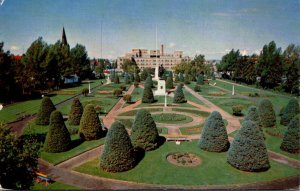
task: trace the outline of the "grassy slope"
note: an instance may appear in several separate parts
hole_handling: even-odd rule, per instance
[[[80,188],[73,186],[58,182],[53,182],[55,183],[52,183],[47,186],[46,186],[43,184],[39,183],[35,183],[33,187],[32,186],[31,190],[80,190]]]
[[[98,159],[92,160],[74,169],[77,171],[103,177],[125,180],[139,182],[158,184],[189,185],[231,184],[242,183],[250,183],[262,181],[267,181],[297,174],[299,174],[300,171],[278,163],[271,161],[271,168],[267,172],[251,173],[240,171],[230,166],[226,161],[226,153],[211,153],[200,150],[197,146],[197,141],[185,142],[180,145],[176,145],[172,142],[168,142],[155,151],[147,152],[143,160],[133,169],[129,171],[120,173],[110,173],[102,171],[99,167],[99,163]],[[195,167],[177,167],[167,162],[166,157],[170,152],[179,152],[177,151],[186,152],[191,152],[201,157],[202,161],[202,165]]]

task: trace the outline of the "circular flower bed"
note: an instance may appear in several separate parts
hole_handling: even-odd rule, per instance
[[[188,123],[193,121],[193,118],[190,117],[185,115],[172,113],[163,113],[159,114],[156,114],[152,115],[152,116],[155,121],[155,122],[162,123],[177,123],[175,124],[180,123]]]
[[[181,166],[188,167],[197,166],[201,164],[201,159],[197,156],[195,154],[184,152],[180,152],[176,153],[172,153],[167,156],[167,160],[172,164],[177,166]]]

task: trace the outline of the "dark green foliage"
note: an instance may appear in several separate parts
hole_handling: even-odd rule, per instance
[[[51,113],[50,122],[49,131],[48,131],[44,145],[44,150],[47,152],[51,153],[55,153],[67,151],[70,147],[71,141],[70,134],[64,123],[63,118],[60,112],[58,111],[54,111]]]
[[[175,75],[175,81],[177,84],[180,80],[178,75]]]
[[[166,88],[169,89],[173,89],[174,87],[173,81],[172,77],[167,77],[166,84]]]
[[[286,131],[285,131],[282,143],[280,147],[282,151],[283,150],[292,153],[299,153],[300,149],[300,120],[300,115],[297,115],[291,120]]]
[[[69,114],[69,118],[68,120],[70,125],[78,125],[80,124],[80,120],[83,112],[83,107],[81,103],[78,98],[75,98],[72,103],[71,110]]]
[[[185,78],[184,83],[185,84],[190,84],[190,82],[188,78]]]
[[[176,90],[174,94],[173,103],[185,103],[186,101],[182,88],[182,86],[180,85],[178,85]]]
[[[120,82],[119,77],[118,75],[115,75],[114,79],[114,83],[117,84],[121,83]]]
[[[201,92],[201,86],[200,85],[196,85],[194,88],[194,91],[197,92]]]
[[[138,82],[138,84],[141,80],[140,75],[137,73],[135,73],[134,82]]]
[[[264,99],[260,101],[258,108],[258,112],[260,120],[260,122],[261,126],[265,128],[274,127],[276,123],[276,118],[272,103],[268,100],[266,99]]]
[[[156,125],[151,115],[147,110],[141,109],[137,112],[132,128],[131,139],[134,146],[135,147],[141,148],[145,150],[146,151],[155,149],[158,147],[159,135],[157,130]]]
[[[150,85],[146,86],[145,85],[142,99],[142,103],[152,103],[154,102],[154,98],[152,90],[150,86],[148,86]]]
[[[285,109],[284,105],[283,108],[282,106],[278,115],[281,116],[282,116],[285,110]]]
[[[107,136],[105,142],[103,153],[102,153],[100,161],[100,166],[104,171],[111,172],[119,172],[126,171],[131,169],[135,166],[135,162],[134,151],[130,138],[124,126],[124,125],[117,121],[113,123],[111,127],[108,131]]]
[[[144,85],[145,87],[148,86],[151,88],[153,87],[153,84],[152,77],[149,75],[146,80]]]
[[[250,106],[244,119],[244,121],[250,120],[255,123],[256,123],[257,127],[258,126],[262,133],[265,140],[265,137],[262,129],[260,123],[260,121],[257,108],[254,106]]]
[[[85,96],[87,96],[89,92],[89,89],[87,88],[83,88],[85,89],[82,89],[81,93]]]
[[[45,96],[42,101],[40,108],[37,114],[36,123],[38,125],[49,125],[50,118],[51,112],[55,110],[55,107],[50,98]]]
[[[7,127],[0,125],[0,183],[3,188],[17,190],[29,190],[34,183],[35,173],[38,169],[38,161],[40,145],[35,141],[21,137],[17,138],[15,134]]]
[[[117,97],[121,96],[122,94],[122,89],[116,89],[113,91],[113,95]]]
[[[141,74],[141,80],[145,81],[150,74],[150,71],[145,69],[144,69]]]
[[[116,75],[114,71],[113,70],[110,74],[110,80],[113,81],[114,81]]]
[[[197,79],[197,84],[200,85],[204,85],[204,76],[201,74],[200,74]]]
[[[102,126],[100,122],[99,118],[97,115],[93,105],[91,104],[89,104],[85,106],[84,111],[82,117],[80,121],[79,135],[81,139],[86,140],[94,140],[99,139],[99,138],[104,136],[104,131],[102,130]]]
[[[184,82],[184,78],[185,79],[182,72],[181,74],[180,72],[179,76],[179,80],[180,82]]]
[[[242,116],[243,115],[242,111],[243,109],[243,105],[241,105],[237,104],[239,105],[234,105],[232,106],[233,114],[233,115],[238,116]]]
[[[298,114],[299,114],[300,110],[299,109],[299,104],[297,100],[297,99],[294,98],[290,100],[285,108],[285,109],[281,118],[280,124],[284,125],[288,125],[291,120]]]
[[[258,126],[253,121],[247,120],[242,123],[242,127],[236,135],[234,140],[231,145],[227,157],[227,162],[237,169],[245,171],[267,171],[270,167],[267,150],[264,141],[263,135],[261,131]]]
[[[228,136],[227,133],[226,128],[221,115],[218,111],[213,111],[207,119],[206,119],[203,130],[202,129],[201,137],[198,144],[201,149],[212,152],[223,152],[228,150],[229,146]]]

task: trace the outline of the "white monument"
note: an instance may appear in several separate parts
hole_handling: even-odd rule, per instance
[[[155,73],[154,80],[158,81],[159,79],[159,66],[156,66],[155,71]]]
[[[163,80],[158,80],[157,89],[154,93],[154,95],[160,95],[165,96],[166,92],[166,84],[164,83],[167,83]]]

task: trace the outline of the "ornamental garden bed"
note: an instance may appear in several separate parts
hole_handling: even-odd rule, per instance
[[[194,154],[186,152],[175,152],[177,153],[172,153],[167,156],[167,157],[168,162],[177,166],[186,167],[197,166],[201,164],[201,160],[200,157],[199,157]]]
[[[190,117],[185,115],[172,113],[163,113],[159,114],[153,114],[152,116],[156,123],[162,123],[177,124],[182,123],[188,123],[193,121],[193,118]]]

